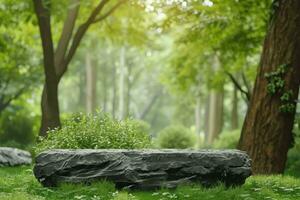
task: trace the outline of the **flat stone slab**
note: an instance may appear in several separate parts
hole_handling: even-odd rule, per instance
[[[29,152],[22,150],[14,148],[6,147],[0,147],[0,167],[9,166],[29,165],[33,162],[32,161],[31,155]]]
[[[113,150],[109,149],[105,150],[91,150],[85,149],[83,150],[52,150],[43,152],[36,157],[36,163],[34,167],[34,175],[43,186],[50,187],[54,187],[61,183],[90,183],[99,180],[106,180],[114,182],[117,188],[150,189],[154,189],[162,187],[170,188],[174,188],[179,184],[183,184],[192,182],[201,184],[204,186],[212,186],[221,182],[226,184],[226,186],[231,186],[242,185],[251,174],[250,158],[245,152],[234,150],[203,150],[199,151],[193,150]]]

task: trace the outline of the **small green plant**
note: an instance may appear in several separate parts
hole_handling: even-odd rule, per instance
[[[296,108],[295,104],[292,99],[293,93],[291,90],[290,91],[284,92],[282,96],[280,98],[282,105],[279,107],[280,111],[280,112],[285,113],[292,113],[295,109]]]
[[[90,115],[78,114],[73,117],[65,120],[62,128],[49,131],[47,138],[40,140],[42,141],[36,145],[36,153],[50,149],[104,149],[108,148],[115,149],[133,149],[146,148],[151,144],[148,129],[146,128],[146,124],[139,121],[129,119],[122,121],[116,120],[104,113],[100,112],[94,115]]]
[[[3,112],[0,119],[0,140],[1,146],[7,146],[19,148],[24,148],[31,144],[35,142],[36,136],[33,130],[34,122],[32,118],[27,115],[29,114],[23,111],[9,110],[4,112]]]
[[[215,140],[212,146],[213,148],[218,149],[235,149],[237,146],[239,139],[241,131],[240,129],[236,129],[236,130],[229,131],[225,131],[221,133],[217,139],[218,140]]]
[[[295,109],[295,104],[292,99],[293,94],[291,90],[287,91],[284,90],[285,86],[285,84],[284,77],[289,67],[289,64],[283,64],[278,67],[275,71],[268,73],[265,74],[265,78],[266,78],[268,82],[267,87],[267,92],[271,95],[279,94],[280,95],[281,106],[280,104],[279,111],[282,113],[293,113]]]
[[[286,73],[289,66],[288,64],[282,64],[284,65],[280,65],[275,71],[269,73],[265,73],[265,77],[268,81],[267,90],[269,94],[274,95],[278,92],[282,91],[284,88],[285,82],[283,78]]]
[[[174,148],[181,149],[192,148],[195,146],[197,139],[196,140],[196,135],[193,133],[188,129],[183,126],[179,125],[175,125],[177,126],[170,126],[162,130],[158,135],[157,141],[160,148]]]

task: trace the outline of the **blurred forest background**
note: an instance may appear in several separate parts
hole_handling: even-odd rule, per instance
[[[51,26],[54,52],[54,62],[59,62],[61,56],[70,58],[57,84],[60,120],[63,126],[65,120],[76,113],[92,114],[103,111],[116,119],[123,120],[128,118],[137,120],[149,129],[149,133],[155,142],[162,132],[171,132],[178,141],[172,141],[165,144],[157,142],[163,147],[180,148],[181,135],[186,134],[192,142],[182,148],[236,148],[252,93],[263,46],[263,42],[274,11],[272,0],[153,0],[107,1],[101,15],[89,24],[89,20],[100,1],[92,0],[87,1],[71,0],[62,1],[51,0]],[[40,38],[37,2],[50,6],[50,1],[28,1],[0,0],[0,146],[13,146],[21,148],[27,148],[34,145],[41,130],[41,98],[47,75],[43,55],[42,43]],[[68,37],[66,24],[75,29],[71,34],[75,39],[65,39],[67,46],[62,43],[64,37]],[[62,51],[65,49],[70,50],[76,43],[76,36],[80,37],[80,29],[85,31],[74,52]],[[299,132],[299,116],[294,122],[294,133]],[[41,22],[46,26],[47,20]]]

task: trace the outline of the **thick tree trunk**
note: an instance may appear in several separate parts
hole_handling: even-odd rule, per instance
[[[54,50],[52,38],[50,16],[50,9],[51,5],[50,2],[47,6],[40,0],[33,0],[35,12],[37,16],[40,33],[42,42],[43,52],[43,59],[45,78],[45,83],[42,95],[41,105],[42,109],[42,118],[40,130],[40,136],[46,136],[49,129],[53,129],[59,127],[60,127],[59,109],[58,96],[58,89],[59,79],[56,74],[54,60]]]
[[[231,129],[234,130],[238,128],[238,118],[239,120],[238,112],[238,99],[237,90],[236,86],[234,86],[232,99],[232,103],[231,118]]]
[[[300,0],[278,0],[279,4],[269,28],[265,41],[260,64],[256,80],[253,94],[243,127],[241,137],[238,145],[239,149],[247,151],[252,159],[252,169],[254,174],[266,174],[283,173],[287,157],[287,153],[292,141],[292,131],[295,113],[295,109],[292,109],[287,112],[283,112],[281,106],[286,104],[295,105],[294,99],[297,99],[300,80],[300,11]],[[265,74],[277,71],[283,65],[288,65],[285,72],[279,77],[284,80],[284,85],[283,89],[276,89],[273,95],[267,91],[268,83]],[[281,96],[288,91],[292,91],[291,99],[287,102],[283,102]]]
[[[40,131],[40,136],[47,136],[47,131],[50,130],[60,127],[60,119],[59,112],[58,93],[58,83],[54,84],[48,89],[46,85],[44,86],[42,96],[41,105],[42,115]]]

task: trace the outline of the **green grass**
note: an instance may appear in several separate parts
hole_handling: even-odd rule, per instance
[[[223,185],[209,189],[205,189],[198,185],[190,186],[183,186],[179,187],[175,190],[162,190],[149,192],[115,191],[113,183],[104,182],[92,184],[91,186],[75,185],[66,184],[54,189],[43,188],[36,180],[32,174],[32,167],[17,167],[15,168],[0,168],[0,200],[61,200],[59,199],[66,200],[72,199],[79,200],[169,200],[173,199],[178,200],[186,199],[195,200],[251,200],[268,200],[275,199],[279,200],[292,199],[300,199],[300,179],[293,178],[288,176],[259,176],[248,178],[244,186],[226,189]]]

